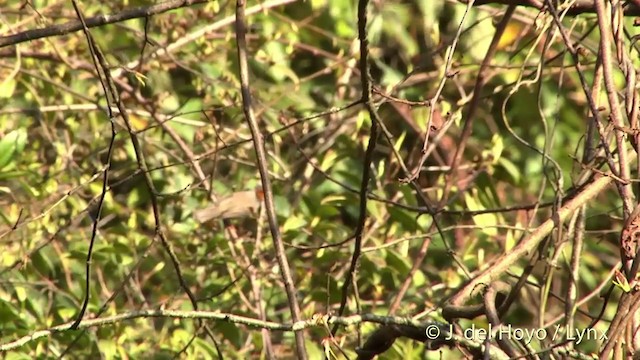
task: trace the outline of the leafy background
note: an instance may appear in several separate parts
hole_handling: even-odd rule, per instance
[[[415,102],[431,99],[444,76],[446,80],[432,122],[442,128],[417,183],[435,208],[452,173],[457,179],[437,219],[444,232],[431,231],[433,217],[414,210],[421,205],[414,189],[398,180],[406,176],[393,149],[411,169],[418,165],[430,108],[375,96],[381,116],[393,137],[392,144],[380,137],[375,155],[361,259],[357,272],[357,297],[350,295],[347,313],[385,314],[410,272],[425,238],[430,240],[427,256],[412,276],[397,315],[442,320],[437,309],[470,274],[487,267],[492,259],[513,247],[521,237],[550,216],[552,203],[577,182],[586,126],[586,100],[569,56],[557,33],[547,48],[543,46],[549,19],[537,16],[537,10],[518,8],[497,49],[462,164],[451,173],[447,167],[455,152],[480,64],[492,39],[502,7],[483,6],[470,9],[447,74],[446,57],[466,9],[464,3],[423,1],[373,1],[369,8],[372,78],[379,92]],[[92,35],[107,57],[121,96],[131,116],[157,191],[163,226],[181,266],[186,283],[199,300],[199,308],[259,318],[262,305],[268,320],[285,323],[291,320],[266,221],[258,216],[201,226],[193,218],[193,212],[210,204],[206,183],[217,198],[260,184],[250,133],[242,112],[233,21],[218,27],[164,55],[157,51],[217,22],[233,18],[235,3],[213,1],[147,17],[91,28]],[[86,257],[102,186],[111,126],[105,111],[106,102],[82,31],[0,48],[0,338],[2,343],[74,319],[83,300]],[[267,146],[276,207],[304,318],[336,312],[352,253],[364,153],[372,121],[361,106],[350,106],[361,94],[355,1],[269,2],[269,8],[248,16],[251,90]],[[154,236],[154,216],[128,133],[119,118],[115,118],[117,133],[92,264],[89,315],[104,309],[103,317],[146,308],[192,309],[167,255]],[[217,358],[219,351],[229,358],[256,358],[264,355],[261,331],[223,321],[210,324],[220,349],[207,338],[193,321],[156,318],[127,321],[82,332],[60,332],[2,355],[7,359],[38,358]],[[564,234],[554,233],[545,261],[540,261],[504,322],[523,327],[548,326],[563,313],[571,242]],[[582,297],[610,283],[611,272],[619,258],[620,198],[609,190],[587,206],[586,241],[579,270],[578,290]],[[70,3],[48,0],[28,2],[10,0],[0,7],[2,35],[63,23],[77,18]],[[315,359],[330,349],[333,356],[355,358],[354,348],[378,325],[345,328],[330,342],[327,329],[306,330],[307,351]],[[461,357],[458,348],[426,351],[420,342],[399,339],[381,359]],[[593,14],[564,20],[576,39],[583,35],[584,67],[593,71],[598,39],[590,32]],[[154,4],[150,1],[81,2],[86,17]],[[604,301],[595,295],[579,307],[576,326],[585,328]],[[292,357],[293,333],[273,332],[272,341],[279,357]],[[603,331],[615,311],[615,294],[597,328]],[[576,346],[584,354],[599,350],[599,342],[588,340]],[[515,207],[522,209],[471,215],[464,211]],[[504,277],[515,280],[527,264],[523,260]]]

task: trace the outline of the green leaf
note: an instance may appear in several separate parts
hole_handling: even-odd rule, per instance
[[[31,360],[34,358],[33,357],[23,353],[19,352],[15,352],[9,351],[4,358],[4,360]]]
[[[26,144],[27,134],[26,130],[21,128],[10,132],[4,137],[0,141],[0,170],[6,167],[10,169],[12,168],[7,166],[14,163],[14,155],[21,153],[24,149]]]
[[[365,110],[361,110],[358,114],[356,124],[356,128],[358,131],[362,128],[365,123],[369,124],[370,122],[369,113]]]
[[[9,98],[13,96],[16,86],[17,83],[14,77],[9,79],[7,79],[1,83],[0,84],[0,98]]]
[[[612,280],[613,284],[621,289],[622,289],[623,292],[627,293],[631,292],[631,286],[628,282],[625,276],[618,270],[616,270],[614,278]]]
[[[307,224],[307,221],[303,218],[299,216],[293,216],[288,218],[285,222],[283,226],[283,232],[287,232],[291,230],[299,229]]]
[[[134,71],[134,75],[136,79],[141,85],[141,86],[145,87],[147,78],[145,75],[137,71]]]
[[[408,132],[404,131],[402,133],[395,142],[394,144],[394,148],[396,151],[400,151],[401,148],[404,141]]]
[[[512,178],[512,183],[514,184],[518,184],[520,183],[521,171],[508,159],[504,157],[502,157],[497,160],[497,164],[504,169],[507,174]]]
[[[497,216],[494,214],[481,214],[479,215],[475,215],[471,218],[473,218],[475,224],[481,227],[481,231],[490,236],[496,236],[498,232],[496,226],[498,222]],[[477,190],[473,189],[472,193],[475,195],[472,195],[468,193],[465,194],[465,201],[468,209],[473,211],[474,210],[485,210],[485,207],[478,201],[477,196]]]
[[[391,249],[387,249],[386,253],[386,257],[385,259],[388,265],[388,267],[396,271],[400,275],[404,275],[408,273],[411,269],[411,265],[408,260],[408,258],[400,255],[395,251]]]
[[[325,154],[320,165],[320,169],[325,172],[331,168],[335,163],[338,157],[336,152],[332,150],[328,150]]]
[[[417,224],[415,215],[411,214],[404,210],[394,207],[390,207],[386,210],[390,213],[390,220],[400,223],[403,228],[408,231],[415,231],[417,228]]]
[[[204,359],[212,359],[217,358],[218,354],[213,345],[208,341],[203,340],[202,338],[197,337],[194,339],[193,346],[195,351],[197,355],[202,355]]]
[[[492,159],[492,163],[494,164],[498,163],[498,162],[501,157],[502,152],[504,148],[504,143],[503,145],[502,137],[498,134],[494,134],[491,141],[492,145],[491,151]]]

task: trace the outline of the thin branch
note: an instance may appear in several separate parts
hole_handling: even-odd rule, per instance
[[[139,7],[123,11],[116,14],[103,14],[88,18],[84,21],[86,29],[119,22],[137,18],[142,18],[180,8],[209,2],[211,0],[171,0],[163,3],[146,7]],[[42,38],[63,35],[83,29],[83,22],[79,20],[74,20],[63,24],[49,26],[44,28],[24,31],[13,35],[5,36],[0,37],[0,48]]]
[[[488,321],[493,327],[499,329],[498,331],[504,331],[504,329],[500,329],[502,323],[500,319],[499,313],[497,308],[498,304],[498,294],[508,294],[511,290],[511,286],[503,282],[495,282],[488,287],[484,295],[484,301],[483,301]],[[500,336],[496,336],[496,340],[500,348],[512,358],[518,358],[520,355],[515,348],[510,342],[511,339]]]
[[[611,33],[609,17],[605,9],[605,5],[603,0],[595,0],[595,5],[597,10],[598,24],[600,32],[600,56],[602,56],[602,65],[604,78],[604,82],[609,103],[610,115],[610,119],[616,127],[624,127],[617,91],[613,82],[613,71],[612,67],[613,59],[611,52]],[[618,176],[625,180],[630,179],[630,171],[627,160],[626,141],[622,131],[618,130],[614,130],[618,152],[619,160],[618,162],[619,170]],[[634,197],[631,188],[630,184],[621,184],[619,186],[624,208],[625,217],[629,216],[634,208],[632,202]]]
[[[179,261],[168,239],[164,233],[156,189],[147,166],[145,156],[140,143],[134,131],[127,112],[120,98],[112,77],[109,71],[109,67],[99,46],[93,40],[87,28],[85,28],[85,33],[88,39],[93,58],[97,61],[96,68],[99,74],[101,69],[105,78],[103,84],[105,94],[110,95],[112,100],[116,105],[127,128],[134,151],[138,167],[142,173],[149,195],[153,212],[155,224],[155,235],[159,238],[164,249],[168,255],[171,261],[180,285],[189,298],[194,310],[198,309],[197,299],[187,284],[182,272]],[[88,291],[87,293],[84,304],[73,326],[77,326],[84,314],[88,300]],[[205,331],[214,343],[217,343],[211,331],[205,326]],[[73,3],[79,18],[83,19],[82,15],[74,1]],[[88,258],[92,255],[89,251]]]
[[[477,342],[460,335],[450,332],[451,325],[437,322],[422,322],[408,318],[402,317],[381,316],[372,314],[365,314],[343,317],[324,315],[316,315],[309,319],[297,321],[293,323],[280,323],[215,311],[188,311],[155,309],[129,312],[103,318],[84,320],[79,324],[79,329],[85,329],[121,323],[128,320],[151,318],[162,318],[207,320],[224,322],[273,331],[290,332],[296,332],[311,328],[325,328],[329,325],[350,326],[366,323],[374,323],[384,325],[395,325],[413,329],[415,333],[427,334],[429,348],[434,350],[448,342],[452,342],[468,349],[483,351],[485,347],[481,342]],[[5,352],[17,349],[34,341],[54,334],[68,332],[71,328],[71,324],[67,323],[42,330],[36,331],[12,341],[0,345],[0,352]],[[508,359],[505,355],[495,348],[489,348],[490,359]]]
[[[477,6],[493,4],[499,4],[513,6],[517,6],[532,7],[543,11],[545,7],[544,1],[530,0],[476,0],[473,6]],[[568,3],[569,7],[566,14],[572,16],[573,16],[585,13],[595,13],[596,9],[593,0],[576,0]],[[624,16],[640,16],[640,8],[635,1],[627,1],[623,10]]]
[[[233,24],[235,20],[235,16],[230,16],[198,29],[181,37],[174,42],[164,47],[157,48],[156,50],[146,56],[147,59],[152,58],[157,58],[161,56],[169,55],[176,50],[200,38],[225,26]],[[290,3],[294,2],[296,0],[269,0],[246,9],[245,15],[253,15],[265,10]],[[140,64],[139,60],[135,60],[126,64],[119,68],[112,70],[112,76],[119,77],[122,73],[123,69],[131,69],[138,68]]]
[[[514,248],[499,258],[494,265],[482,272],[468,283],[451,298],[443,310],[443,316],[448,310],[454,310],[470,299],[476,286],[483,283],[487,284],[499,278],[514,263],[528,254],[532,253],[538,245],[554,228],[564,222],[574,211],[605,190],[605,188],[613,182],[612,177],[604,176],[597,179],[586,185],[584,189],[571,200],[559,209],[556,216],[547,220],[526,237]]]
[[[461,162],[468,141],[472,133],[477,110],[480,104],[481,92],[485,85],[491,77],[487,74],[492,61],[498,49],[498,44],[508,25],[515,11],[515,6],[511,5],[506,10],[500,22],[497,27],[488,50],[478,71],[471,101],[466,115],[461,137],[459,141],[450,167],[449,176],[449,181],[446,182],[440,204],[441,208],[447,202],[448,196],[455,181],[456,172]],[[422,166],[421,162],[418,170]]]
[[[93,226],[86,259],[85,272],[85,294],[81,308],[72,327],[75,329],[81,321],[85,313],[88,306],[90,293],[91,265],[94,244],[98,231],[98,224],[100,220],[106,194],[110,168],[116,134],[114,119],[113,113],[109,110],[109,115],[111,134],[108,150],[106,164],[104,172],[102,188],[98,204],[97,212],[93,218]],[[88,45],[92,60],[99,78],[108,107],[110,110],[113,97],[109,96],[108,88],[100,73],[96,55],[97,47],[87,27],[83,16],[75,0],[71,0],[78,19],[83,25],[83,29]]]
[[[367,214],[367,194],[371,177],[371,166],[378,136],[378,129],[379,125],[375,118],[375,111],[372,101],[372,86],[370,76],[370,67],[368,63],[368,57],[369,53],[367,33],[367,12],[368,0],[359,0],[358,5],[358,36],[360,43],[360,61],[359,66],[360,70],[362,91],[361,99],[370,114],[371,126],[368,143],[363,163],[363,167],[360,190],[359,217],[354,236],[355,240],[351,263],[342,287],[341,301],[338,313],[341,317],[345,310],[350,287],[355,275],[356,269],[362,249],[362,240]],[[331,332],[333,336],[337,331],[337,326],[334,326]]]
[[[453,61],[453,57],[458,43],[460,39],[466,19],[474,3],[474,0],[470,0],[462,17],[455,36],[451,45],[448,49],[447,56],[444,68],[444,72],[434,96],[429,100],[430,110],[428,121],[425,132],[422,152],[422,156],[413,172],[409,177],[401,180],[409,182],[418,178],[423,165],[426,161],[429,154],[427,150],[429,141],[429,136],[432,122],[434,117],[436,105],[448,78]],[[494,38],[494,42],[498,41]]]
[[[410,270],[401,286],[389,307],[388,315],[393,315],[399,307],[403,298],[410,287],[414,281],[414,277],[417,272],[421,269],[422,263],[426,257],[428,249],[430,245],[432,240],[431,236],[427,236],[423,241],[418,252],[416,256],[412,262],[413,264]],[[442,229],[439,229],[439,233],[443,231]]]
[[[594,124],[595,124],[601,139],[602,147],[605,152],[608,165],[614,175],[618,176],[618,169],[615,165],[615,162],[605,136],[604,130],[599,118],[600,112],[592,95],[580,62],[577,50],[571,42],[569,37],[561,21],[557,11],[554,6],[549,0],[545,0],[554,21],[559,31],[567,50],[568,50],[573,60],[575,68],[579,78],[581,86],[589,106],[589,109],[594,117]],[[616,182],[616,185],[621,196],[624,192],[620,183]]]
[[[244,0],[238,0],[236,8],[236,36],[238,55],[243,111],[251,131],[256,156],[261,179],[266,211],[277,260],[279,265],[282,279],[284,283],[292,318],[295,323],[301,319],[299,304],[296,296],[297,292],[293,280],[280,231],[275,209],[273,196],[263,135],[260,131],[252,106],[252,99],[250,89],[247,53],[245,8],[246,4]],[[297,358],[303,360],[307,359],[304,333],[300,330],[295,332]]]

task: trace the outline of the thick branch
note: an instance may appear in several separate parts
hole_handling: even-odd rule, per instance
[[[273,331],[294,332],[310,328],[325,328],[329,325],[351,326],[367,322],[383,325],[393,325],[405,328],[412,328],[423,335],[429,328],[429,338],[431,342],[443,341],[450,341],[466,348],[481,350],[485,348],[483,344],[449,332],[450,326],[446,324],[431,322],[421,322],[402,317],[382,316],[371,314],[354,315],[345,317],[322,315],[316,315],[310,319],[297,321],[292,323],[279,323],[271,321],[266,321],[232,314],[209,311],[188,311],[155,309],[130,312],[97,319],[82,320],[77,329],[84,329],[109,325],[140,318],[166,318],[207,320],[220,321]],[[69,332],[72,324],[69,323],[55,326],[48,329],[36,331],[8,343],[0,344],[0,352],[4,352],[17,349],[38,339],[49,336],[55,333]],[[504,359],[498,350],[493,347],[490,351],[493,359]]]
[[[85,19],[87,28],[91,28],[137,18],[141,18],[184,7],[208,2],[210,0],[172,0],[160,4],[146,7],[139,7],[127,10],[117,14],[103,14]],[[80,20],[75,20],[62,24],[50,26],[44,28],[25,31],[12,35],[0,37],[0,48],[6,46],[42,38],[47,37],[62,35],[81,30],[84,27]]]
[[[514,5],[518,6],[533,7],[542,11],[544,2],[535,0],[476,0],[473,6],[492,4]],[[595,1],[591,0],[578,0],[573,2],[566,15],[574,16],[584,13],[596,13]],[[633,2],[626,1],[623,10],[624,16],[640,16],[640,7]],[[465,3],[468,1],[461,1]]]
[[[513,249],[498,259],[494,265],[481,273],[464,286],[449,302],[442,314],[456,310],[460,310],[461,305],[466,304],[472,296],[474,290],[480,284],[488,284],[502,276],[508,268],[522,258],[532,253],[538,245],[554,228],[564,222],[571,214],[603,191],[609,185],[613,182],[613,178],[609,176],[603,176],[584,186],[586,187],[557,211],[557,219],[551,218],[546,221],[525,238]]]

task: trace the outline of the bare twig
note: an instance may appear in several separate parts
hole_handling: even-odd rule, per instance
[[[462,32],[463,26],[474,2],[474,0],[470,0],[460,21],[456,35],[450,47],[449,47],[446,61],[443,75],[440,80],[439,85],[434,95],[429,101],[430,107],[430,113],[424,137],[422,156],[412,174],[407,178],[402,181],[409,182],[418,178],[423,164],[426,162],[428,154],[427,150],[428,146],[430,130],[431,129],[430,122],[433,121],[435,107],[446,82],[450,74],[449,73],[456,48]],[[493,41],[497,43],[496,38]]]
[[[360,71],[362,92],[361,99],[370,114],[371,122],[371,128],[369,134],[369,141],[365,152],[360,189],[359,217],[354,237],[354,248],[350,265],[348,272],[342,287],[341,301],[338,313],[341,317],[345,310],[350,287],[355,275],[356,268],[361,254],[362,238],[367,217],[367,194],[371,177],[371,166],[378,136],[378,129],[379,125],[375,119],[375,111],[372,101],[372,86],[370,76],[370,67],[368,63],[369,50],[368,46],[367,29],[367,12],[368,0],[359,0],[358,5],[358,36],[360,43],[360,61],[359,65]],[[332,328],[332,336],[337,332],[337,325]]]
[[[194,309],[198,309],[196,298],[187,284],[182,274],[179,261],[162,229],[162,223],[159,204],[158,205],[157,193],[148,169],[142,147],[134,131],[127,112],[120,98],[107,64],[102,52],[93,39],[85,26],[85,31],[94,60],[97,62],[95,66],[99,74],[101,69],[105,79],[101,81],[105,94],[110,97],[117,107],[127,128],[137,160],[138,167],[142,173],[148,191],[150,196],[155,223],[155,233],[170,258],[180,285],[189,298]],[[83,316],[88,303],[89,289],[89,273],[87,273],[87,292],[83,306],[73,326],[77,327]],[[74,0],[73,3],[79,18],[83,21],[83,16]],[[205,324],[205,330],[213,342],[216,343],[212,333]],[[88,265],[90,262],[91,248],[88,253]]]
[[[111,165],[111,160],[116,133],[113,113],[109,112],[109,119],[111,127],[111,134],[107,157],[107,163],[105,167],[101,194],[98,203],[98,207],[93,220],[93,227],[87,253],[85,275],[85,294],[81,308],[71,328],[76,329],[85,314],[89,302],[90,290],[91,268],[91,260],[99,223],[106,194],[109,172]],[[97,53],[97,47],[87,27],[82,14],[75,0],[72,0],[72,4],[81,24],[83,24],[83,29],[88,45],[94,65],[98,74],[100,74],[96,51]],[[102,86],[107,103],[110,106],[113,97],[111,97],[106,84],[101,76],[99,79]]]
[[[40,29],[29,30],[12,35],[0,37],[0,48],[11,45],[17,44],[42,38],[62,35],[81,30],[84,28],[91,28],[137,18],[142,18],[180,8],[208,2],[209,0],[171,0],[163,3],[146,7],[139,7],[123,11],[117,14],[103,14],[85,19],[84,21],[78,20],[71,21],[63,24],[50,26]]]
[[[602,66],[606,91],[609,102],[610,118],[614,125],[620,127],[624,127],[624,121],[621,114],[617,91],[614,84],[612,64],[613,60],[611,53],[611,29],[609,16],[606,12],[603,0],[595,0],[595,5],[597,12],[600,35],[600,56],[602,56]],[[630,177],[630,171],[627,159],[626,145],[626,141],[622,131],[614,130],[619,158],[618,163],[619,171],[617,175],[627,181]],[[630,215],[634,207],[632,203],[634,197],[631,188],[630,184],[620,184],[619,188],[624,207],[625,218]]]
[[[475,6],[494,4],[500,4],[512,6],[520,6],[531,7],[543,10],[545,5],[545,1],[531,0],[475,0]],[[569,2],[569,7],[566,14],[572,16],[584,13],[594,13],[596,10],[593,0],[577,0]],[[640,8],[637,2],[631,1],[625,4],[624,10],[624,16],[640,16]]]
[[[249,84],[249,74],[247,54],[245,8],[246,4],[244,0],[238,0],[236,8],[236,35],[238,54],[243,110],[253,138],[254,148],[260,173],[264,197],[266,211],[275,251],[288,300],[292,318],[294,322],[299,321],[301,315],[296,294],[297,293],[288,262],[275,211],[272,188],[270,179],[263,135],[260,131],[252,106],[252,99]],[[307,359],[304,334],[300,329],[296,334],[296,351],[298,359]]]
[[[129,312],[103,318],[84,320],[79,324],[78,329],[85,329],[120,323],[124,321],[143,318],[159,318],[192,319],[225,322],[273,331],[290,332],[295,332],[311,328],[324,328],[328,325],[350,326],[365,323],[375,323],[383,325],[396,325],[413,329],[417,333],[425,334],[425,329],[433,329],[437,328],[440,333],[429,342],[435,344],[439,341],[441,345],[450,339],[457,344],[466,348],[480,350],[484,348],[483,344],[458,335],[448,332],[449,325],[435,322],[422,322],[403,317],[394,317],[365,314],[343,317],[324,315],[317,315],[307,320],[301,320],[291,323],[280,323],[255,319],[238,315],[213,311],[187,311],[154,309]],[[68,323],[43,330],[35,331],[27,335],[6,343],[0,344],[0,352],[5,352],[17,349],[34,341],[58,333],[66,333],[72,326]],[[491,349],[492,359],[508,359],[501,352]]]
[[[515,6],[510,5],[506,10],[500,22],[497,27],[488,50],[478,71],[471,101],[467,112],[464,116],[465,120],[461,136],[452,162],[450,166],[449,179],[446,183],[439,207],[443,207],[447,200],[450,191],[455,181],[456,171],[461,162],[466,145],[472,132],[477,110],[480,103],[481,96],[481,92],[490,77],[488,73],[489,67],[496,53],[499,42],[515,10]]]

